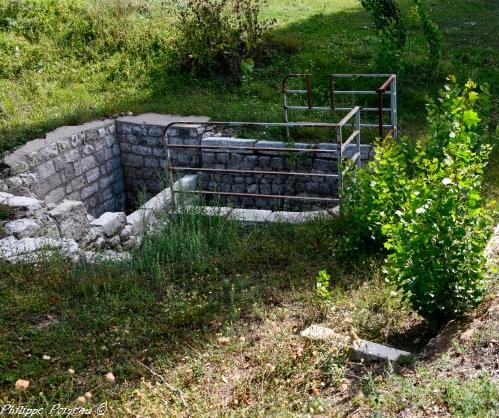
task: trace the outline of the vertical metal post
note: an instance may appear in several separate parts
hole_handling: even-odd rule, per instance
[[[384,123],[383,110],[383,96],[384,92],[382,88],[377,90],[378,96],[378,104],[379,124],[379,137],[383,139],[383,127]]]
[[[329,78],[329,88],[330,102],[330,106],[331,110],[335,110],[336,105],[335,102],[335,91],[334,93],[335,88],[335,84],[334,75],[330,75]]]
[[[396,76],[395,76],[392,81],[390,91],[391,113],[391,123],[393,131],[393,138],[397,139],[398,135],[398,131],[397,108],[397,89]]]
[[[356,164],[360,169],[361,165],[361,135],[360,130],[361,116],[361,112],[359,108],[355,116],[355,128],[358,132],[356,136],[356,143],[357,147],[358,157]]]
[[[340,213],[342,212],[342,208],[343,174],[343,154],[342,127],[336,127],[336,140],[338,152],[338,187],[339,201]]]
[[[286,89],[284,89],[284,121],[287,125],[289,122],[289,119],[288,106]],[[286,132],[286,137],[289,142],[290,139],[290,131],[288,126],[286,126],[285,130]]]
[[[172,167],[173,167],[172,161],[171,158],[170,148],[168,146],[168,126],[165,130],[164,139],[164,144],[166,152],[167,160],[167,171],[169,179],[170,186],[171,192],[171,198],[174,209],[177,205],[176,202],[174,186],[174,176]]]
[[[308,74],[306,76],[307,90],[308,109],[312,109],[313,105],[312,98],[312,91],[311,76],[312,75]]]

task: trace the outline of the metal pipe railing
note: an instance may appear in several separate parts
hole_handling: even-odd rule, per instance
[[[379,137],[385,138],[391,135],[396,138],[398,134],[397,117],[396,74],[331,74],[329,78],[329,107],[325,106],[313,106],[312,101],[313,94],[311,80],[311,74],[291,74],[283,79],[282,88],[284,99],[284,117],[285,123],[289,123],[289,111],[316,111],[320,112],[347,111],[353,109],[349,107],[337,107],[336,96],[347,95],[373,95],[377,96],[377,107],[362,108],[366,112],[374,112],[378,113],[378,124],[366,123],[361,123],[361,128],[377,128]],[[335,90],[336,78],[384,78],[385,80],[381,86],[375,90]],[[307,95],[307,106],[291,105],[288,104],[288,94],[303,95]],[[293,78],[304,78],[306,82],[306,89],[288,89],[288,81]],[[390,96],[390,108],[383,107],[383,96]],[[390,112],[390,124],[384,124],[385,113]],[[389,135],[384,135],[384,128],[389,128]],[[289,130],[287,127],[286,133],[289,139]]]
[[[207,173],[255,174],[300,177],[338,178],[338,187],[341,193],[342,187],[342,169],[345,146],[342,140],[343,136],[342,129],[351,125],[355,125],[355,130],[347,140],[349,145],[356,138],[357,153],[360,157],[360,121],[361,107],[355,106],[339,123],[291,122],[286,123],[258,122],[190,122],[179,121],[170,123],[165,127],[163,139],[167,157],[167,167],[171,188],[172,203],[176,205],[175,191],[173,186],[174,182],[174,172],[182,172],[180,171]],[[292,128],[311,127],[323,129],[331,129],[336,131],[336,150],[330,150],[310,148],[306,149],[297,148],[255,147],[224,145],[207,145],[169,144],[168,130],[178,125],[191,126],[196,125],[230,127],[282,127],[287,129]],[[225,168],[183,167],[173,165],[171,152],[173,148],[180,149],[221,150],[264,152],[323,153],[338,154],[338,174],[316,173],[307,173],[291,171],[244,170]],[[339,202],[341,209],[341,194],[339,198],[322,198],[306,196],[294,196],[271,194],[259,194],[215,191],[186,191],[186,193],[192,193],[214,195],[248,197],[255,197],[275,199],[330,202]],[[354,122],[350,122],[352,118],[356,118]]]

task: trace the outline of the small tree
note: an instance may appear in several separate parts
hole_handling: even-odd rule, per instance
[[[407,35],[403,21],[401,12],[396,0],[360,0],[363,7],[373,17],[375,26],[387,39],[395,40],[398,48],[402,48],[405,44]]]
[[[427,141],[412,146],[407,140],[383,142],[376,147],[376,158],[366,170],[354,176],[350,183],[364,188],[356,191],[347,190],[345,209],[352,219],[360,219],[364,224],[357,223],[357,228],[372,238],[385,241],[385,246],[389,253],[385,266],[388,280],[394,283],[411,303],[414,309],[436,326],[475,307],[482,299],[486,284],[484,251],[491,227],[480,191],[485,167],[492,147],[485,140],[486,130],[480,123],[479,112],[487,101],[487,90],[480,94],[471,80],[462,90],[456,86],[454,78],[450,78],[450,84],[446,86],[437,103],[431,103],[428,108],[432,135]],[[363,199],[369,206],[359,207],[355,205],[362,193],[368,197]]]
[[[424,145],[419,148],[417,158],[420,172],[408,181],[405,198],[393,221],[383,225],[383,231],[388,239],[385,245],[391,252],[387,261],[388,278],[399,287],[415,309],[432,323],[438,325],[471,309],[481,301],[485,288],[485,258],[484,251],[490,231],[489,219],[485,211],[481,191],[484,170],[491,148],[478,133],[480,119],[476,110],[479,97],[473,82],[468,82],[462,91],[455,86],[447,86],[441,97],[441,105],[430,105],[431,124],[434,131],[433,139],[441,144],[441,155],[435,155],[435,149],[429,145],[427,153]],[[446,125],[440,123],[442,118],[448,120]]]

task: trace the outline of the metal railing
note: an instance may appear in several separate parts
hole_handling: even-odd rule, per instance
[[[314,102],[312,86],[312,74],[290,74],[283,79],[282,88],[284,103],[284,119],[285,123],[290,123],[290,111],[306,111],[333,112],[350,111],[355,107],[337,107],[337,96],[354,95],[366,95],[377,96],[377,107],[363,107],[362,112],[372,112],[378,114],[378,123],[361,123],[361,128],[377,128],[379,137],[381,138],[390,137],[397,138],[398,134],[397,109],[397,78],[395,74],[331,74],[329,77],[329,87],[328,91],[329,99],[329,106],[315,106]],[[386,79],[380,87],[375,90],[336,90],[336,79],[353,79],[357,78],[372,79],[382,78]],[[306,105],[289,105],[289,95],[306,95]],[[305,89],[290,89],[288,83],[291,78],[302,78],[305,82]],[[384,99],[385,95],[390,97],[390,106],[385,108]],[[389,123],[385,123],[385,113],[390,113]],[[289,129],[285,130],[289,138]],[[385,134],[385,128],[389,130]]]
[[[178,191],[174,190],[174,172],[214,173],[241,174],[258,174],[278,176],[304,177],[337,178],[339,195],[337,198],[329,197],[299,196],[275,194],[263,194],[198,190],[181,191],[181,193],[211,195],[247,197],[271,199],[292,200],[302,200],[300,201],[338,203],[341,209],[341,194],[344,172],[343,167],[345,159],[353,161],[357,167],[361,167],[361,107],[356,106],[338,123],[293,122],[283,123],[229,122],[189,122],[181,121],[173,122],[166,126],[163,139],[167,158],[167,167],[173,205],[177,204],[175,195]],[[256,147],[229,145],[200,145],[177,144],[170,143],[168,133],[171,128],[179,125],[200,126],[235,128],[268,128],[272,127],[289,129],[294,128],[317,128],[335,131],[336,150],[287,147],[282,148],[272,147]],[[338,155],[338,174],[316,173],[308,173],[293,171],[246,170],[226,168],[212,168],[175,166],[172,161],[171,149],[191,150],[232,151],[274,152],[319,154],[324,153]],[[350,157],[345,157],[345,152],[348,146],[355,143],[355,153]],[[343,141],[343,131],[345,127],[353,127],[353,132]]]

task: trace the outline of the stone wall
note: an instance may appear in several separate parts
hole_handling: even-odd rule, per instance
[[[338,175],[338,157],[336,144],[323,143],[319,144],[294,143],[289,145],[279,141],[259,141],[248,139],[209,137],[202,139],[202,146],[250,147],[252,150],[203,150],[201,158],[201,167],[212,169],[225,169],[276,172],[288,172],[292,171],[306,173],[333,175]],[[201,173],[201,185],[202,190],[239,193],[326,198],[338,198],[338,179],[334,177],[308,176],[293,176],[278,174]],[[223,204],[229,204],[241,207],[293,211],[318,209],[338,206],[337,203],[288,199],[229,196],[215,197]],[[286,147],[311,150],[315,149],[319,152],[285,152]],[[352,156],[355,152],[355,146],[349,146],[344,154]],[[367,160],[369,149],[364,145],[362,149],[363,160]],[[275,147],[276,151],[268,150]]]
[[[143,202],[149,200],[168,186],[166,155],[163,139],[165,128],[169,123],[181,118],[156,115],[147,121],[143,114],[138,116],[94,122],[77,127],[62,128],[49,134],[43,139],[32,141],[4,158],[0,191],[38,198],[49,204],[57,204],[65,199],[83,202],[89,214],[96,218],[106,212],[133,212]],[[229,138],[214,135],[211,128],[197,122],[192,117],[192,123],[173,126],[169,131],[169,143],[188,145],[247,146],[253,149],[247,151],[231,150],[170,149],[172,164],[177,167],[199,168],[215,168],[280,172],[293,170],[308,173],[337,174],[336,144],[291,144],[296,148],[316,148],[327,153],[296,153],[276,151],[288,146],[284,142]],[[201,190],[239,193],[283,195],[329,198],[337,196],[337,178],[252,174],[204,174],[199,176]],[[278,210],[324,209],[324,204],[304,204],[300,200],[228,196],[219,199],[220,203],[244,207]],[[176,180],[193,171],[176,171]],[[368,148],[363,146],[363,159],[367,158]],[[355,152],[355,146],[350,146],[346,154]],[[268,152],[261,148],[277,148]]]
[[[166,173],[166,153],[163,141],[165,126],[151,124],[124,122],[118,121],[117,126],[118,138],[121,149],[121,158],[124,174],[126,194],[126,206],[129,211],[138,207],[140,203],[151,198],[165,188],[168,184],[168,179]],[[199,145],[203,134],[203,129],[198,125],[178,125],[169,130],[169,141],[174,144]],[[170,153],[173,164],[177,166],[196,167],[200,164],[199,150],[172,149]]]
[[[64,137],[64,129],[60,134],[56,131],[45,138],[32,141],[5,157],[3,163],[5,167],[4,172],[8,177],[1,181],[3,190],[11,193],[36,197],[43,200],[48,204],[57,204],[66,199],[83,202],[89,214],[97,217],[104,212],[122,211],[124,203],[123,197],[124,191],[123,173],[120,157],[120,149],[117,139],[115,122],[112,120],[82,125],[80,132]]]

